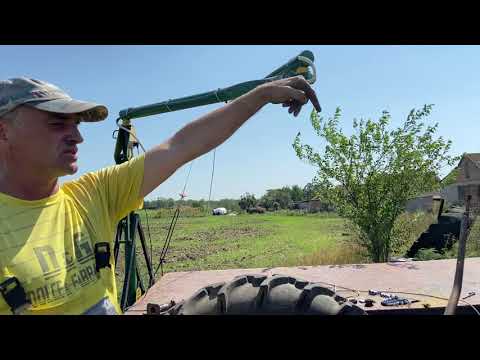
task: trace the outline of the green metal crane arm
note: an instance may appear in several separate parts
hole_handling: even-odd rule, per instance
[[[245,82],[228,87],[195,95],[170,100],[143,106],[128,108],[120,111],[119,117],[126,120],[186,109],[216,103],[230,101],[246,93],[260,85],[269,82],[280,79],[299,75],[303,75],[309,83],[314,83],[316,79],[316,71],[313,64],[314,56],[312,52],[306,50],[301,53],[262,79]],[[313,73],[309,72],[309,67],[313,69]]]

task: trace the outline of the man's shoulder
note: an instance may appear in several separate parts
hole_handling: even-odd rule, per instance
[[[103,168],[95,171],[90,171],[85,173],[81,175],[77,178],[63,182],[60,186],[62,191],[67,195],[85,192],[90,193],[95,189],[99,187],[102,182],[102,174],[107,170]]]
[[[102,167],[100,169],[89,171],[83,174],[76,179],[65,182],[62,186],[66,185],[79,183],[85,181],[89,181],[97,179],[97,180],[109,175],[123,168],[128,168],[137,165],[143,164],[145,158],[145,154],[140,154],[123,163],[119,164],[113,164]]]
[[[143,172],[138,170],[143,169],[143,165],[145,156],[141,154],[121,164],[116,164],[105,166],[97,170],[87,172],[83,174],[76,179],[64,182],[61,186],[62,190],[66,193],[91,192],[95,190],[105,192],[113,191],[118,188],[131,187],[128,186],[129,182],[134,181],[138,177],[143,178]]]
[[[106,166],[99,169],[86,172],[79,176],[78,178],[66,181],[60,186],[63,188],[67,188],[78,185],[79,184],[90,183],[101,180],[101,179],[104,175],[112,170],[111,168],[115,166],[116,165],[109,165],[111,166]]]

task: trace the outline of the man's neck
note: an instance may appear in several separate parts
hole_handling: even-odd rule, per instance
[[[19,199],[31,201],[47,198],[57,193],[59,189],[58,178],[48,179],[35,178],[34,176],[26,177],[21,177],[22,180],[18,180],[14,179],[10,176],[2,176],[0,175],[0,192]],[[26,181],[21,181],[24,179],[29,179]]]

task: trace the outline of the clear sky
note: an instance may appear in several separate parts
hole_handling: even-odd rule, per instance
[[[62,181],[76,178],[86,172],[114,164],[113,154],[115,143],[111,133],[116,129],[115,120],[120,110],[204,92],[246,81],[262,78],[306,48],[314,53],[318,76],[314,86],[323,109],[323,116],[331,116],[339,105],[343,111],[342,127],[349,132],[353,118],[378,118],[383,109],[390,111],[395,125],[399,125],[411,109],[430,103],[435,104],[430,122],[439,122],[439,134],[453,141],[452,155],[467,152],[480,152],[480,46],[474,46],[199,46],[98,46],[0,46],[0,79],[23,76],[46,80],[59,86],[76,98],[106,104],[110,112],[108,119],[100,123],[82,124],[80,129],[85,140],[80,146],[79,171],[76,175],[63,178]],[[310,103],[296,119],[280,106],[269,104],[217,149],[212,199],[237,198],[246,191],[261,197],[266,189],[296,184],[302,186],[311,180],[315,172],[313,167],[299,161],[291,145],[296,134],[300,131],[305,141],[313,145],[321,145],[309,125]],[[223,105],[216,104],[134,120],[138,136],[147,149],[163,141],[184,125],[201,115]],[[211,152],[194,161],[186,192],[190,199],[208,198],[213,156]],[[189,165],[185,165],[146,198],[171,197],[177,199],[185,181]]]

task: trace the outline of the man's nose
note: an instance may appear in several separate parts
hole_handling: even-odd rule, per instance
[[[72,128],[71,135],[70,133],[69,140],[73,141],[78,144],[78,143],[82,143],[84,140],[79,130],[78,125],[74,125]]]

